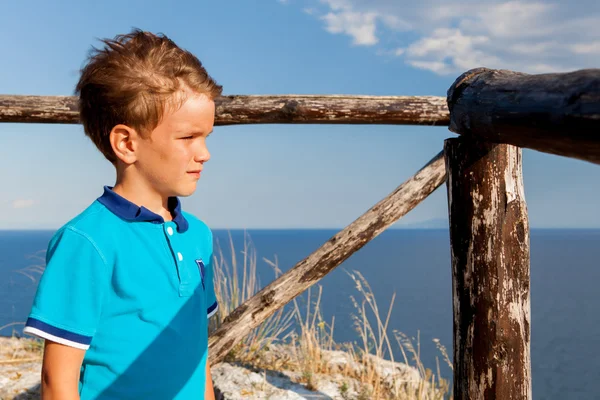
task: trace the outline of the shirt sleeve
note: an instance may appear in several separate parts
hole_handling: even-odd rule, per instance
[[[207,309],[207,318],[209,318],[217,312],[218,308],[218,304],[214,288],[213,253],[213,237],[211,232],[209,245],[211,249],[210,256],[207,261],[205,277],[205,290]]]
[[[104,257],[90,237],[73,227],[68,227],[57,233],[49,245],[46,258],[46,267],[40,279],[30,315],[23,332],[79,349],[88,349],[100,318],[102,305],[109,283],[108,268]]]

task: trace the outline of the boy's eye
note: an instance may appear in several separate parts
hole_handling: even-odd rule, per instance
[[[185,137],[180,138],[186,140],[192,139],[195,137],[193,136],[187,136]]]

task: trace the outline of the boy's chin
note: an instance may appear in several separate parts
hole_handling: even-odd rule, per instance
[[[186,197],[190,196],[195,193],[196,189],[196,184],[195,184],[192,186],[181,188],[177,188],[179,189],[174,192],[176,193],[175,196],[178,197]]]

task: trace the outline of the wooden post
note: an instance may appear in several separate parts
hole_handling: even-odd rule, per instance
[[[482,399],[531,399],[529,257],[529,226],[523,189],[520,148],[510,145],[481,142],[464,137],[445,140],[445,151],[452,263],[454,330],[454,399]]]

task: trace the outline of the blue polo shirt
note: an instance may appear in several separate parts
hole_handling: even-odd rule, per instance
[[[208,346],[208,319],[218,308],[213,285],[213,240],[211,231],[202,221],[182,211],[179,199],[171,198],[168,203],[174,220],[165,222],[162,217],[121,197],[106,186],[103,194],[80,214],[57,231],[49,243],[44,270],[24,332],[86,351],[81,369],[79,387],[81,399],[200,399],[204,397]]]

